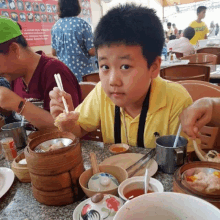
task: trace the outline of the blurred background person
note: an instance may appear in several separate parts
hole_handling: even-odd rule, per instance
[[[209,34],[208,38],[209,37],[211,37],[215,36],[215,25],[213,20],[210,25]]]
[[[219,33],[219,27],[218,23],[216,23],[215,34],[216,37]]]
[[[188,27],[184,30],[183,35],[183,37],[178,38],[180,39],[170,40],[167,45],[168,51],[171,47],[173,52],[183,53],[183,56],[187,56],[191,54],[194,54],[195,52],[193,45],[190,42],[190,40],[194,37],[195,33],[195,31],[192,27]]]
[[[167,37],[171,37],[169,36],[174,35],[174,32],[171,25],[171,22],[168,22],[167,25],[167,29],[166,34],[167,32]]]
[[[193,21],[189,26],[193,28],[194,28],[195,32],[195,36],[191,39],[190,43],[194,45],[196,45],[199,39],[200,40],[207,39],[207,35],[209,32],[208,28],[204,22],[201,20],[204,19],[206,14],[206,9],[208,9],[204,6],[199,6],[197,9],[197,20]]]
[[[81,8],[78,0],[58,0],[58,14],[60,19],[55,23],[53,27],[51,32],[52,38],[52,54],[60,60],[67,65],[77,78],[78,82],[82,81],[82,76],[94,71],[92,61],[90,56],[95,56],[95,51],[93,43],[93,36],[91,27],[86,21],[82,19],[77,17],[81,12]]]
[[[175,24],[172,24],[173,29],[174,33],[175,36],[178,37],[178,30]]]

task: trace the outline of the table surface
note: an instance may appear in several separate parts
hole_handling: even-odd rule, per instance
[[[57,206],[48,206],[41,204],[33,197],[30,183],[21,183],[16,178],[10,190],[0,199],[0,220],[65,220],[71,220],[75,207],[81,202],[79,201],[69,205],[59,207]],[[94,152],[96,155],[99,163],[103,161],[106,157],[107,158],[114,155],[109,152],[108,147],[109,145],[98,142],[88,141],[82,141],[81,143],[85,169],[89,169],[91,166],[90,162],[89,157],[90,152]],[[166,192],[172,191],[173,181],[173,175],[163,173],[158,171],[153,177],[159,180],[163,185]],[[144,154],[150,150],[136,147],[132,147],[131,150],[132,153],[140,153]],[[0,162],[0,167],[6,166],[6,162],[3,158]],[[83,200],[87,198],[86,195]]]

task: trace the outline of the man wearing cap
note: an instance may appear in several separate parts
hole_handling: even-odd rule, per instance
[[[5,77],[11,82],[12,92],[10,89],[0,86],[0,107],[10,111],[14,111],[23,116],[36,127],[40,129],[45,127],[49,127],[53,126],[53,119],[50,113],[50,108],[49,101],[50,103],[49,93],[53,88],[57,86],[53,74],[60,73],[64,89],[66,92],[71,94],[75,108],[81,101],[81,91],[76,78],[65,64],[55,58],[47,57],[42,51],[34,52],[31,50],[22,34],[20,29],[17,23],[6,17],[0,16],[0,76]],[[43,104],[41,109],[31,102]]]

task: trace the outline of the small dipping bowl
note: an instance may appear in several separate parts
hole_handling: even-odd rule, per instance
[[[118,193],[121,198],[125,201],[131,201],[126,197],[124,196],[127,194],[136,191],[136,193],[133,193],[137,195],[133,198],[135,198],[142,194],[140,194],[138,195],[137,196],[139,190],[143,190],[143,192],[144,194],[144,177],[142,176],[139,176],[135,177],[129,178],[121,183],[118,188]],[[164,188],[161,182],[154,178],[150,178],[149,187],[149,191],[151,191],[154,193],[159,193],[164,192]]]
[[[109,147],[109,151],[114,154],[119,154],[127,152],[129,149],[129,145],[125,144],[114,144]]]
[[[88,183],[90,179],[93,175],[93,173],[92,169],[88,169],[82,173],[79,179],[79,183],[81,187],[85,194],[89,197],[91,197],[97,193],[101,192],[101,193],[105,194],[109,194],[116,195],[117,197],[118,187],[119,186],[115,186],[115,188],[107,190],[102,191],[98,191],[92,190],[88,188]],[[128,174],[126,170],[118,166],[108,165],[99,165],[100,172],[108,173],[115,177],[118,180],[119,184],[121,183],[128,178]]]

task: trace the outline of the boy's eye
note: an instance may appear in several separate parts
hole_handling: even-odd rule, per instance
[[[122,64],[121,69],[126,70],[130,68],[130,66],[128,65],[123,65]]]
[[[106,65],[103,65],[99,67],[103,70],[106,70],[110,68]]]

